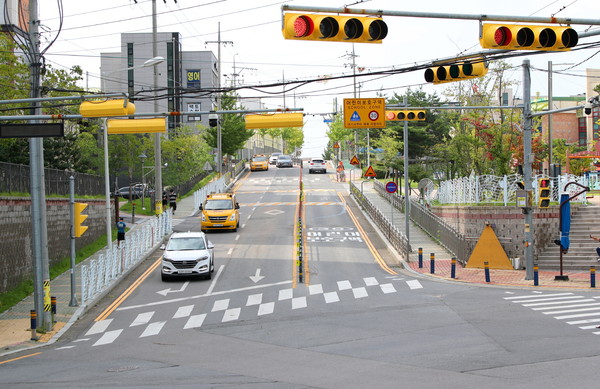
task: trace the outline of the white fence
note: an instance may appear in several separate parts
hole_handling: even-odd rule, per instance
[[[472,176],[443,181],[436,193],[430,193],[431,197],[425,200],[437,200],[442,204],[500,204],[506,206],[515,203],[515,191],[520,187],[516,184],[524,179],[519,175],[504,176],[500,177],[490,175]],[[593,189],[598,188],[600,182],[597,175],[582,176],[564,175],[556,178],[551,178],[552,192],[551,201],[558,201],[559,195],[564,191],[565,185],[571,182],[575,182]],[[538,185],[538,178],[548,178],[548,176],[533,176],[533,204],[537,204],[539,200]],[[571,196],[583,189],[576,185],[569,185],[566,190]],[[585,202],[587,197],[582,194],[571,201]]]
[[[156,217],[151,219],[133,231],[127,232],[126,239],[118,249],[114,244],[111,250],[106,249],[101,253],[97,259],[90,260],[89,265],[82,265],[81,270],[81,304],[85,305],[87,301],[91,300],[98,294],[105,290],[118,276],[122,274],[142,260],[154,247],[158,243],[162,240],[164,236],[171,233],[172,229],[172,212],[169,210]]]

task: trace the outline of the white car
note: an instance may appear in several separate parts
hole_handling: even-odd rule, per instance
[[[283,154],[279,152],[275,152],[270,155],[269,162],[270,165],[275,165],[279,156],[279,155]]]
[[[169,239],[167,244],[160,248],[165,250],[162,258],[161,277],[162,281],[167,281],[174,277],[193,276],[204,277],[211,280],[214,269],[214,262],[213,253],[214,245],[208,240],[203,232],[185,232],[181,233],[173,233]]]
[[[314,172],[318,172],[327,173],[326,164],[324,160],[320,158],[313,158],[308,162],[309,174],[311,174]]]

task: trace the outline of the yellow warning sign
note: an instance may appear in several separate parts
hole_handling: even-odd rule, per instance
[[[513,268],[511,263],[504,250],[495,233],[490,225],[486,225],[465,267],[470,268],[484,268],[484,262],[488,262],[490,269],[497,269],[512,270]]]
[[[344,99],[344,127],[349,129],[364,128],[386,128],[385,109],[385,98],[354,98],[352,99]]]
[[[354,155],[350,162],[351,165],[359,165],[360,163],[357,157],[355,156]]]
[[[376,177],[376,174],[372,166],[369,166],[366,171],[364,175],[366,177]]]
[[[339,149],[340,147],[338,142],[334,142],[333,148],[335,149]]]

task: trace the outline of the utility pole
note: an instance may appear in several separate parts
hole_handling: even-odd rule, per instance
[[[231,41],[222,41],[221,36],[220,21],[218,24],[218,37],[217,41],[207,41],[204,43],[217,43],[218,47],[217,62],[218,60],[217,69],[217,92],[216,97],[217,107],[217,111],[221,111],[221,98],[220,94],[221,84],[221,45],[232,44],[234,43]],[[217,171],[220,177],[222,173],[222,147],[221,124],[221,118],[218,119],[217,126]]]
[[[344,64],[345,67],[350,66],[353,72],[353,98],[357,98],[356,72],[356,58],[359,56],[355,54],[354,44],[352,44],[352,53],[346,53],[345,57],[350,57],[353,63],[349,64]],[[356,155],[358,152],[358,132],[355,128],[354,133],[354,154]],[[369,150],[367,150],[367,155],[369,155]],[[367,128],[367,133],[369,131]]]
[[[162,205],[162,197],[163,187],[162,182],[161,133],[154,133],[155,185],[155,213],[158,214],[163,212]],[[152,0],[152,41],[153,39],[152,48],[152,57],[155,58],[158,56],[157,41],[157,19],[156,0]],[[155,113],[158,112],[158,100],[157,96],[158,80],[157,66],[153,66],[153,109]]]
[[[523,164],[523,173],[525,190],[532,194],[532,163],[534,159],[532,152],[532,127],[533,119],[531,115],[531,87],[530,62],[527,58],[523,63],[523,116],[524,120],[523,129],[523,145],[524,149]],[[525,209],[525,223],[524,227],[525,247],[526,280],[532,280],[534,277],[533,264],[534,266],[533,253],[534,246],[533,243],[534,230],[533,221],[533,208],[528,203]]]
[[[552,144],[552,132],[553,128],[552,124],[552,118],[553,120],[552,114],[548,114],[548,145],[549,149],[548,162],[548,173],[551,177],[553,173],[551,172],[553,151]],[[552,61],[548,61],[548,110],[552,111],[553,107],[553,85],[552,87],[553,82],[553,78]]]

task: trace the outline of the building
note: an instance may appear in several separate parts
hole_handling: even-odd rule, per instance
[[[181,35],[176,32],[159,32],[157,36],[157,56],[163,57],[165,61],[153,66],[144,66],[145,62],[153,57],[153,33],[121,33],[121,52],[101,53],[101,89],[105,92],[126,92],[135,103],[137,113],[162,112],[206,112],[216,108],[214,92],[218,86],[218,60],[211,51],[182,51]],[[169,133],[182,124],[201,124],[208,127],[208,115],[168,116]],[[157,84],[154,88],[154,70],[157,74]],[[158,99],[154,99],[155,88]]]

